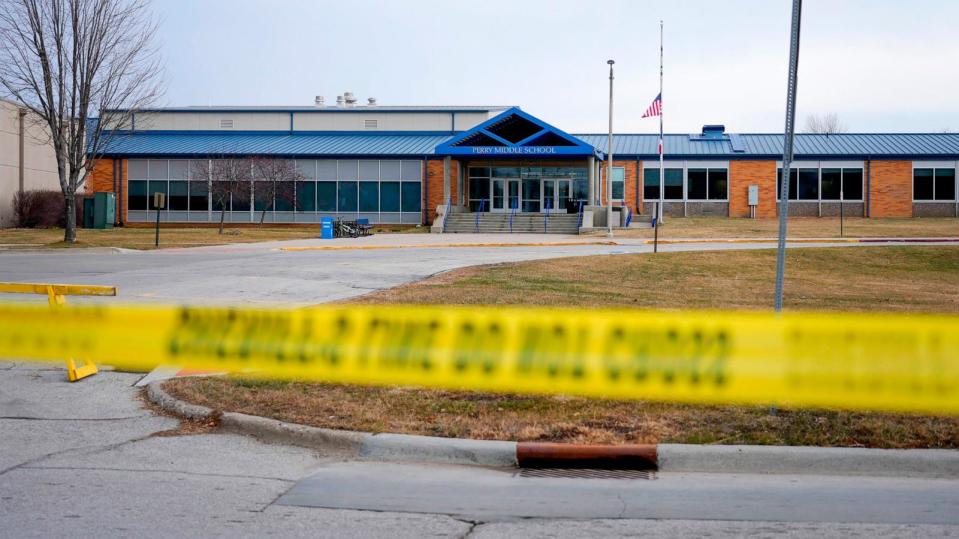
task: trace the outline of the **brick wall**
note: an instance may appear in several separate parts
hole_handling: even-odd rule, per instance
[[[423,187],[427,192],[427,201],[426,205],[428,224],[432,223],[436,216],[436,208],[440,205],[444,205],[448,202],[444,197],[444,188],[443,159],[427,160],[427,185]],[[450,177],[451,189],[450,193],[455,205],[457,198],[457,173],[459,165],[458,161],[452,160],[450,170]]]
[[[635,211],[637,207],[638,203],[636,187],[637,176],[640,170],[635,160],[631,160],[621,161],[614,158],[613,167],[625,167],[624,201],[622,203],[618,202],[614,202],[615,205],[625,205],[630,207]],[[605,205],[607,199],[606,186],[606,174],[607,168],[605,163],[601,163],[599,183],[599,187],[601,200]]]
[[[729,164],[729,217],[749,217],[748,192],[748,185],[759,185],[759,205],[756,211],[757,218],[775,218],[777,214],[776,191],[777,186],[776,177],[777,168],[775,161],[731,160]]]
[[[870,187],[869,191],[870,217],[913,217],[912,196],[912,161],[871,161]]]
[[[113,175],[114,159],[98,159],[95,163],[93,169],[86,178],[85,185],[87,194],[92,194],[98,192],[114,192],[114,179]]]

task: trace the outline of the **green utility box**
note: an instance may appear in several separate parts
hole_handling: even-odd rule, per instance
[[[113,228],[115,217],[115,194],[110,192],[96,192],[94,196],[93,228],[98,229],[109,229]]]

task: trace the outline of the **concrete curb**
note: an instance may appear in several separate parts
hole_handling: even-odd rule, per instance
[[[280,443],[333,452],[341,455],[376,460],[493,466],[516,466],[516,442],[470,440],[424,436],[372,433],[319,428],[239,413],[227,412],[221,415],[220,424],[224,429],[276,443]],[[207,419],[215,413],[214,409],[184,402],[169,395],[162,387],[162,380],[147,385],[147,395],[150,401],[171,413],[191,419]]]
[[[959,478],[959,451],[930,449],[882,449],[671,444],[610,446],[474,440],[411,435],[334,430],[289,423],[240,413],[226,412],[220,416],[221,426],[230,431],[249,435],[272,442],[300,446],[370,460],[509,467],[604,468],[649,469],[675,473],[694,472],[701,473],[870,476],[899,477]],[[160,381],[147,385],[147,398],[167,411],[190,419],[207,419],[215,413],[213,409],[180,401],[164,391]]]
[[[959,478],[959,451],[943,449],[886,449],[765,446],[741,446],[674,444],[658,444],[658,463],[660,471],[673,472],[839,475],[901,477]]]
[[[325,251],[358,250],[401,249],[461,248],[470,247],[480,248],[485,247],[535,247],[570,246],[620,245],[618,242],[607,240],[601,241],[565,241],[543,242],[520,242],[516,243],[504,242],[488,242],[432,244],[371,245],[356,245],[306,246],[281,247],[277,250],[290,252],[307,251]]]

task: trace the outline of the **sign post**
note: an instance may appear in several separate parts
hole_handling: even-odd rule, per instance
[[[156,217],[155,240],[155,247],[159,246],[160,217],[160,210],[165,207],[165,194],[161,192],[155,192],[153,198],[153,204],[156,210]]]

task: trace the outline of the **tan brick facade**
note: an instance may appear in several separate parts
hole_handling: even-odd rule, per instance
[[[444,190],[443,159],[441,159],[427,161],[427,175],[425,189],[427,198],[426,205],[428,224],[432,223],[436,216],[436,208],[441,205],[448,203],[444,198]],[[458,185],[457,177],[459,165],[458,161],[452,159],[450,170],[451,196],[455,205],[458,195],[457,190]]]
[[[913,217],[912,192],[912,161],[870,161],[870,176],[869,199],[870,208],[869,215],[873,217]]]
[[[614,156],[613,167],[621,167],[625,168],[624,198],[623,202],[614,201],[614,205],[624,205],[629,207],[636,211],[639,203],[637,189],[637,180],[643,163],[633,160],[617,160]],[[605,163],[601,163],[600,169],[599,182],[600,196],[604,205],[607,199],[606,188],[607,167]]]
[[[775,161],[764,161],[730,160],[729,165],[729,217],[749,217],[748,192],[748,185],[759,185],[759,204],[756,211],[756,218],[775,218],[777,214],[777,196],[776,192],[777,184],[776,177],[777,169]]]
[[[127,222],[128,178],[128,159],[119,160],[117,167],[120,182],[115,182],[114,173],[114,160],[104,158],[96,161],[93,169],[89,174],[85,182],[85,193],[89,195],[99,192],[115,192],[115,186],[120,187],[116,197],[115,224],[123,224]]]

